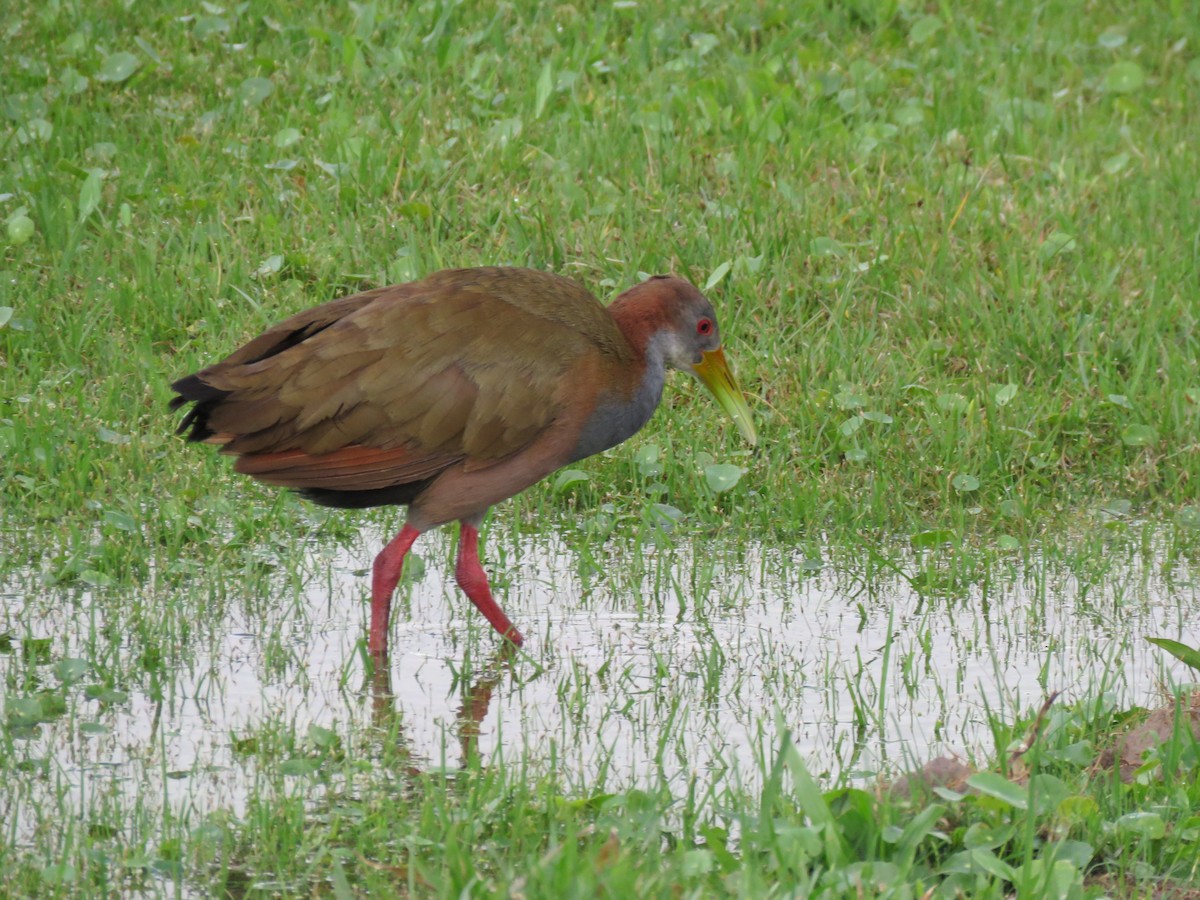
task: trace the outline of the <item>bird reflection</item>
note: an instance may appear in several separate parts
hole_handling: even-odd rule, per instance
[[[475,667],[470,656],[465,658],[461,673],[455,678],[455,687],[460,690],[460,702],[454,715],[453,734],[458,745],[462,768],[470,765],[478,758],[478,742],[484,720],[488,715],[495,690],[506,674],[511,674],[513,661],[521,652],[510,642],[503,642],[489,655],[482,666]],[[379,733],[395,741],[394,749],[400,751],[410,762],[404,769],[409,776],[419,775],[421,771],[405,732],[403,709],[391,686],[392,671],[386,657],[368,673],[365,689],[369,691],[372,711],[372,724]]]

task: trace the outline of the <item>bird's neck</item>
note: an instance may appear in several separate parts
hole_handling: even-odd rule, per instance
[[[615,391],[603,395],[580,435],[571,462],[619,444],[640,429],[650,418],[660,402],[666,375],[665,332],[643,308],[644,304],[623,303],[620,298],[608,308],[629,345],[631,356],[629,392]]]
[[[668,343],[672,336],[665,308],[657,296],[637,293],[635,288],[616,299],[609,307],[609,311],[630,346],[635,362],[631,368],[638,376],[634,384],[633,404],[645,411],[646,420],[652,414],[661,397],[668,366]]]
[[[618,297],[607,309],[628,343],[637,366],[644,366],[657,373],[660,381],[665,375],[666,363],[665,342],[669,324],[664,305],[653,295],[639,294],[635,288]]]

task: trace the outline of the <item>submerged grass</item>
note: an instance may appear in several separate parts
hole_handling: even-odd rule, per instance
[[[5,695],[0,878],[11,895],[98,892],[491,894],[856,892],[1052,896],[1136,892],[1195,884],[1195,741],[1182,729],[1161,751],[1167,777],[1120,785],[1072,746],[1103,744],[1119,715],[1091,684],[1040,733],[1025,772],[913,803],[875,796],[844,771],[821,784],[767,708],[761,709],[761,784],[595,773],[581,784],[561,775],[553,755],[470,756],[461,773],[410,763],[387,729],[355,736],[296,729],[285,717],[221,739],[243,750],[258,778],[246,796],[196,820],[143,786],[91,780],[53,755],[24,752],[51,721],[73,735],[75,759],[118,710],[143,702],[154,727],[139,751],[152,759],[176,721],[184,668],[222,665],[231,622],[272,624],[253,657],[268,675],[296,668],[321,617],[296,598],[323,570],[308,554],[395,523],[394,514],[331,515],[231,477],[225,460],[180,445],[164,410],[168,384],[292,311],[359,288],[414,278],[443,266],[514,263],[564,272],[608,297],[646,273],[674,270],[703,285],[720,309],[733,364],[754,400],[764,447],[749,454],[707,399],[678,382],[647,432],[496,510],[489,547],[500,587],[519,567],[523,533],[562,528],[587,602],[596,584],[625,591],[629,611],[653,619],[669,594],[712,636],[727,608],[712,561],[699,560],[682,585],[653,562],[673,544],[766,543],[791,571],[816,572],[842,553],[858,556],[859,614],[878,616],[882,583],[899,576],[927,601],[926,614],[971,623],[981,612],[964,606],[1045,556],[1078,578],[1077,615],[1122,626],[1139,611],[1108,600],[1139,547],[1155,584],[1188,583],[1200,533],[1197,348],[1199,21],[1189,3],[1063,4],[762,3],[464,4],[82,4],[54,1],[10,9],[0,70],[0,645]],[[649,682],[544,648],[536,665],[555,669],[560,704],[571,710],[606,680],[651,693],[686,718],[673,656]],[[931,633],[888,618],[881,679],[956,695],[929,666]],[[802,690],[844,690],[859,732],[878,736],[893,712],[859,659],[805,681]],[[686,666],[716,706],[745,671],[710,639]],[[1002,770],[1033,712],[1023,706],[983,713],[997,736],[978,768]],[[645,741],[682,756],[659,719]],[[453,649],[468,658],[487,637],[465,629]]]

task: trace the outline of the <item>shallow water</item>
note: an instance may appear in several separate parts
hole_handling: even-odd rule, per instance
[[[300,590],[281,584],[278,603],[248,597],[220,621],[206,623],[216,637],[164,683],[161,701],[139,692],[107,709],[70,692],[67,713],[10,743],[12,757],[47,761],[43,776],[0,788],[0,800],[26,835],[51,825],[65,803],[79,812],[127,807],[126,814],[182,818],[227,808],[239,816],[264,777],[242,742],[280,733],[302,744],[312,724],[337,732],[348,747],[375,725],[397,726],[417,768],[455,768],[463,761],[465,732],[486,764],[524,759],[536,770],[554,764],[569,790],[615,790],[656,781],[754,784],[782,726],[789,729],[813,771],[866,778],[944,754],[991,750],[988,710],[1010,717],[1037,707],[1051,690],[1064,690],[1066,700],[1112,690],[1122,703],[1154,703],[1163,684],[1189,680],[1188,670],[1142,640],[1148,634],[1200,644],[1197,589],[1186,570],[1167,571],[1154,555],[1111,560],[1087,578],[1037,557],[994,565],[979,576],[946,548],[926,552],[846,550],[819,565],[778,547],[685,544],[650,550],[609,541],[602,559],[584,558],[557,537],[504,536],[493,531],[484,553],[504,607],[526,635],[526,654],[505,661],[498,641],[449,580],[450,535],[428,535],[418,544],[427,572],[402,590],[393,617],[390,693],[365,687],[359,643],[366,631],[369,560],[385,536],[365,533],[354,549],[317,545],[306,569],[314,574]],[[85,596],[67,604],[44,592],[6,591],[0,632],[54,636],[79,657],[98,626]],[[0,653],[6,695],[21,695],[19,653]]]

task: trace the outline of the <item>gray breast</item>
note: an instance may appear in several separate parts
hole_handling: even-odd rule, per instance
[[[569,461],[573,462],[615,446],[636,433],[651,417],[660,401],[665,378],[665,369],[661,366],[648,365],[636,391],[629,400],[602,394],[595,410],[586,423]]]

